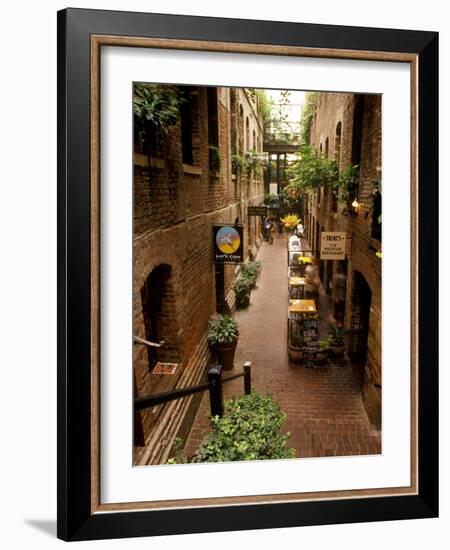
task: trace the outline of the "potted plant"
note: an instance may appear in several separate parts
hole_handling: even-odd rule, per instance
[[[290,330],[289,339],[288,354],[290,361],[296,363],[300,363],[303,357],[303,336],[299,328],[296,323],[292,323]]]
[[[317,364],[323,364],[327,361],[329,354],[330,348],[333,341],[333,340],[332,336],[327,336],[327,337],[323,339],[318,341],[317,362]]]
[[[252,288],[255,288],[258,274],[258,270],[260,269],[260,262],[248,262],[243,264],[241,270],[242,276],[248,279],[252,286]]]
[[[236,306],[239,308],[244,308],[249,306],[250,300],[251,289],[255,286],[253,280],[243,275],[242,275],[233,283],[233,289],[235,293],[236,301]]]
[[[300,218],[295,214],[288,214],[282,218],[281,217],[281,221],[287,233],[292,235],[296,229],[298,224],[300,223]]]
[[[343,357],[345,347],[344,340],[345,335],[347,332],[345,328],[336,326],[332,326],[332,333],[331,337],[332,339],[330,349],[331,354],[335,357]]]
[[[219,314],[216,318],[212,319],[209,324],[209,329],[207,334],[208,342],[216,354],[217,362],[222,366],[223,370],[231,370],[233,367],[235,352],[239,335],[238,323],[229,315],[223,315]]]

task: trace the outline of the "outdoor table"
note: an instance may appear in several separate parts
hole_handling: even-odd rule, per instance
[[[289,314],[316,314],[317,312],[314,300],[291,299],[289,305]]]

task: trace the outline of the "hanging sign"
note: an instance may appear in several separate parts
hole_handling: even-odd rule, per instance
[[[247,211],[248,216],[267,216],[268,208],[267,206],[248,206]]]
[[[346,232],[327,232],[323,231],[321,234],[321,241],[320,260],[344,260],[346,251]]]
[[[244,261],[244,249],[243,228],[242,224],[218,224],[213,226],[213,261],[216,263],[240,263]]]

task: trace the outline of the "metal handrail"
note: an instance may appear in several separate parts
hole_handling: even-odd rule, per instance
[[[176,389],[158,394],[153,394],[140,397],[134,399],[134,408],[135,412],[162,404],[208,390],[210,391],[211,405],[211,412],[212,416],[223,416],[223,403],[222,384],[244,376],[244,390],[247,395],[251,393],[251,361],[244,362],[244,368],[243,372],[224,378],[222,376],[222,369],[221,365],[212,365],[208,371],[208,382],[198,385],[185,388]]]
[[[191,395],[210,389],[211,386],[215,384],[215,382],[208,382],[203,384],[169,391],[157,394],[152,394],[137,398],[134,401],[134,405],[135,411],[138,411],[155,406],[174,400]]]
[[[142,338],[135,335],[134,338],[134,343],[139,344],[146,345],[146,346],[159,348],[163,346],[165,342],[164,340],[163,340],[158,343],[152,342]]]

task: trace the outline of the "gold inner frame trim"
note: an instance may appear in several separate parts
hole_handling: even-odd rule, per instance
[[[91,124],[90,135],[91,165],[90,169],[91,185],[91,513],[101,513],[140,510],[211,507],[268,503],[299,502],[322,500],[413,495],[418,494],[418,296],[418,121],[417,116],[418,94],[418,55],[398,52],[352,50],[222,42],[153,38],[130,37],[109,35],[91,35]],[[411,485],[407,487],[316,492],[312,493],[293,493],[247,496],[223,497],[103,504],[100,499],[100,305],[100,52],[102,46],[134,47],[233,53],[382,61],[410,63],[411,101],[411,204],[411,358]]]

